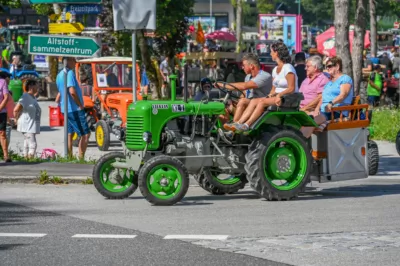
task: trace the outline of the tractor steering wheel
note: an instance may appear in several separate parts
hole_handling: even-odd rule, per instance
[[[223,82],[219,82],[224,84],[223,88],[221,88],[218,84],[218,82],[216,82],[215,85],[215,87],[224,93],[225,93],[231,97],[235,98],[240,99],[240,98],[241,97],[234,94],[233,95],[233,91],[226,89],[226,85],[228,85],[234,88],[234,90],[238,91],[245,99],[246,97],[246,96],[243,91],[242,91],[232,84],[231,83]]]

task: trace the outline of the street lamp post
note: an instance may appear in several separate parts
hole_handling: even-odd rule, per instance
[[[212,32],[213,31],[212,26],[212,0],[210,0],[210,32]]]

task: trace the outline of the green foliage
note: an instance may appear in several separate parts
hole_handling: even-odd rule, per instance
[[[86,185],[90,185],[93,184],[93,179],[91,177],[87,177],[86,180],[82,181],[82,184]]]
[[[35,5],[31,5],[33,9],[38,13],[36,14],[47,16],[54,13],[54,10],[52,5],[50,4],[33,4]]]
[[[260,15],[261,14],[266,14],[273,13],[275,8],[275,1],[273,0],[258,0],[256,4],[256,7]]]
[[[56,176],[54,176],[51,178],[48,174],[46,170],[41,170],[36,182],[41,185],[50,184],[58,185],[61,184],[68,184],[68,182],[64,180],[60,177]]]
[[[21,0],[0,0],[0,5],[2,6],[6,6],[10,8],[17,8],[21,7]]]
[[[372,117],[371,125],[372,133],[373,131],[372,138],[375,140],[383,140],[393,142],[395,142],[397,132],[400,130],[400,110],[396,109],[389,109],[386,107],[382,107],[380,108],[374,109]]]

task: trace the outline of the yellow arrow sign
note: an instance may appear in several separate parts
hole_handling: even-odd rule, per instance
[[[79,33],[83,31],[84,29],[84,28],[83,24],[79,23],[49,23],[49,33],[52,34],[71,33]]]

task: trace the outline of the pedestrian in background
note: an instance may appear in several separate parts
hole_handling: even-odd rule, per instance
[[[37,148],[37,144],[36,135],[40,133],[41,109],[35,97],[38,90],[38,84],[36,80],[27,80],[24,90],[24,94],[22,95],[14,109],[14,116],[17,121],[17,131],[22,133],[24,136],[24,157],[27,159],[31,159],[35,157]]]
[[[7,110],[6,108],[10,95],[8,88],[8,85],[6,79],[2,78],[0,80],[0,144],[2,148],[3,154],[3,158],[5,162],[11,162],[11,160],[9,157],[8,148],[7,137],[6,132],[8,119],[7,116]]]
[[[74,71],[76,62],[75,58],[69,57],[62,59],[67,61],[67,84],[68,106],[66,111],[64,108],[65,97],[64,94],[64,76],[65,74],[63,69],[57,76],[56,83],[59,92],[56,99],[56,103],[60,103],[61,107],[61,111],[64,115],[67,114],[68,120],[68,155],[71,159],[73,153],[72,144],[72,137],[75,132],[80,137],[79,148],[79,159],[83,161],[86,152],[89,136],[90,131],[86,120],[84,107],[84,103],[81,89],[78,82]]]

